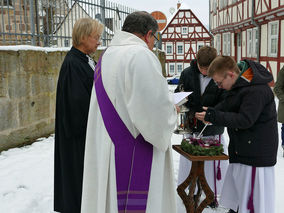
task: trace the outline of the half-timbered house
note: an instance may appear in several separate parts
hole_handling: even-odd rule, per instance
[[[207,45],[209,46],[212,40],[212,37],[209,32],[200,21],[193,12],[189,9],[179,9],[173,16],[169,23],[165,28],[162,33],[162,47],[166,54],[166,59],[165,63],[166,73],[168,77],[170,76],[179,75],[183,69],[189,66],[192,59],[195,59],[197,51],[203,46]]]
[[[278,72],[283,65],[284,67],[284,0],[209,0],[210,10],[210,31],[214,36],[214,45],[220,54],[233,56],[237,62],[245,58],[258,61],[266,67],[273,75],[275,80]]]

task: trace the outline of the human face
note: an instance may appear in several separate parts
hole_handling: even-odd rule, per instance
[[[208,67],[204,67],[200,66],[197,62],[198,68],[199,70],[202,74],[203,75],[207,76]]]
[[[152,50],[154,47],[156,39],[156,37],[152,31],[151,29],[145,36],[145,41],[149,49]]]
[[[84,53],[89,54],[94,53],[99,45],[101,44],[100,39],[100,35],[97,34],[97,32],[93,31],[89,36],[85,37],[84,38],[81,43],[82,47],[83,45]]]
[[[218,87],[226,90],[230,90],[235,82],[235,76],[233,72],[232,72],[229,71],[224,74],[216,74],[212,76],[214,77],[212,77]]]

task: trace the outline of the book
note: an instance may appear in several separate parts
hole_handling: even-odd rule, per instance
[[[179,93],[174,93],[173,95],[174,103],[175,105],[180,106],[187,102],[188,101],[187,97],[193,92],[177,92]]]

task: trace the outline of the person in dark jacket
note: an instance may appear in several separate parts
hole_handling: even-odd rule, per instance
[[[277,116],[274,95],[268,84],[273,80],[271,73],[260,64],[249,60],[245,60],[238,64],[229,56],[218,56],[211,64],[207,75],[211,76],[219,87],[228,90],[228,94],[224,101],[215,107],[204,107],[205,112],[197,113],[197,119],[219,125],[227,126],[230,139],[229,144],[229,159],[230,163],[225,180],[221,197],[221,205],[231,208],[230,212],[234,212],[245,213],[250,212],[265,213],[274,213],[274,194],[275,190],[274,179],[274,167],[276,160],[278,141]]]
[[[284,65],[281,70],[279,72],[277,78],[277,80],[274,87],[274,91],[279,101],[278,110],[278,122],[282,123],[281,132],[282,146],[284,152],[284,150]],[[284,158],[284,153],[283,151],[283,156]]]
[[[195,112],[203,112],[202,106],[209,106],[214,107],[224,99],[225,95],[225,90],[218,88],[212,79],[212,78],[207,76],[207,70],[210,64],[217,56],[217,52],[215,48],[207,46],[200,48],[197,54],[196,59],[191,61],[190,67],[186,68],[181,74],[179,84],[174,92],[179,92],[184,91],[189,92],[193,92],[189,97],[186,105],[189,109],[188,117],[188,121],[191,125],[190,127],[193,132],[201,132],[204,126],[204,123],[196,119],[195,118]],[[214,167],[215,171],[219,169],[223,175],[225,174],[227,169],[228,163],[227,161],[221,161],[216,162],[212,161],[207,161],[205,164],[205,173],[207,181],[212,190],[216,194],[221,191],[223,180],[216,181],[216,179],[214,176]],[[224,149],[227,150],[227,146],[224,138],[222,135],[224,131],[224,127],[220,125],[211,125],[206,127],[205,131],[203,132],[203,136],[208,137],[216,137],[224,145]],[[179,167],[178,184],[180,184],[184,181],[187,176],[191,165],[186,158],[185,160],[181,155]],[[214,202],[209,206],[214,207],[218,204]],[[182,208],[179,212],[185,211]]]
[[[54,176],[54,210],[63,213],[79,213],[81,210],[81,205],[82,185],[84,158],[86,132],[89,107],[94,75],[94,61],[87,55],[94,52],[100,43],[99,40],[104,26],[97,21],[89,18],[84,18],[77,21],[74,26],[72,36],[73,46],[64,59],[59,75],[57,86],[56,106],[55,127],[55,141]]]

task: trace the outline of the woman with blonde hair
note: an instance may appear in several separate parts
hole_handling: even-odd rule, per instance
[[[83,171],[86,130],[88,115],[90,98],[93,84],[94,69],[95,63],[89,55],[95,52],[100,43],[100,37],[103,31],[104,26],[99,22],[90,18],[81,18],[75,24],[72,33],[73,46],[64,59],[59,75],[57,86],[56,108],[55,125],[55,150],[54,185],[54,210],[58,212],[67,213],[79,213],[81,208],[82,181]]]

